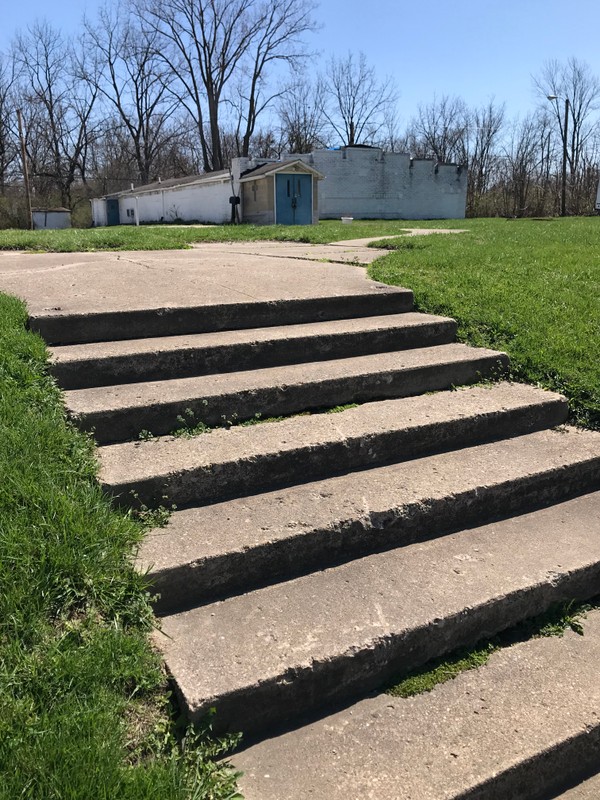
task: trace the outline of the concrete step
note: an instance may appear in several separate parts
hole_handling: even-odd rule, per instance
[[[146,442],[136,442],[106,446],[99,449],[101,465],[100,480],[106,491],[130,505],[133,491],[145,505],[156,507],[167,502],[179,504],[204,503],[259,492],[386,463],[396,462],[427,453],[474,444],[482,441],[523,434],[562,424],[567,419],[568,407],[565,398],[530,386],[503,383],[495,385],[371,403],[338,413],[296,417],[275,423],[213,431],[209,434],[187,439],[169,437]]]
[[[541,432],[367,470],[174,513],[166,527],[150,532],[141,544],[137,565],[146,573],[161,596],[156,608],[162,613],[302,573],[363,555],[407,544],[471,524],[480,524],[501,515],[517,513],[600,487],[600,433],[565,428]]]
[[[600,683],[597,676],[600,659],[600,614],[594,610],[583,623],[584,636],[567,631],[563,637],[537,638],[494,653],[486,665],[464,674],[426,694],[404,700],[380,694],[296,730],[277,735],[233,756],[234,767],[243,772],[239,788],[246,800],[366,800],[542,800],[567,777],[598,763],[600,743]],[[565,796],[565,800],[596,800],[600,795],[598,779],[586,787]]]
[[[507,368],[507,354],[481,348],[472,348],[459,344],[447,344],[419,349],[241,372],[67,391],[65,396],[67,407],[82,429],[93,430],[99,444],[136,439],[141,430],[148,430],[156,435],[169,433],[179,426],[178,417],[188,417],[192,423],[201,421],[208,425],[222,424],[224,420],[249,419],[260,413],[263,417],[291,414],[304,410],[347,403],[414,395],[473,382]]]
[[[363,696],[398,674],[411,670],[442,654],[489,636],[540,613],[556,602],[593,597],[600,587],[600,491],[561,504],[433,540],[385,552],[164,618],[156,636],[186,714],[195,721],[216,707],[218,728],[255,732],[288,719],[358,695]]]
[[[55,345],[167,336],[283,325],[399,313],[413,309],[413,293],[409,290],[366,281],[362,272],[358,280],[348,272],[347,284],[356,284],[352,292],[345,292],[334,280],[330,288],[316,265],[308,264],[317,285],[308,283],[299,290],[307,295],[280,299],[277,284],[267,269],[264,278],[270,284],[262,292],[268,299],[253,299],[265,287],[254,288],[254,297],[242,291],[236,294],[251,298],[245,302],[223,301],[222,297],[231,297],[231,287],[226,287],[220,292],[213,276],[209,280],[208,293],[214,300],[193,306],[179,306],[116,309],[111,311],[62,312],[54,310],[32,314],[29,321],[30,327],[42,335],[47,342]],[[137,277],[147,281],[157,279],[154,275]],[[194,286],[190,296],[198,296],[198,287]],[[306,273],[306,262],[298,268]],[[177,281],[177,276],[172,274],[171,279]]]
[[[342,358],[453,342],[456,331],[456,321],[447,318],[408,312],[407,313],[264,328],[86,344],[57,347],[52,350],[52,371],[62,388],[70,389],[201,375],[213,373],[254,369],[285,364]]]

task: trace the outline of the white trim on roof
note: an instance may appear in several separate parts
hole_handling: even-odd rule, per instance
[[[202,184],[208,184],[229,183],[231,179],[230,174],[214,176],[209,174],[201,177],[196,180],[162,186],[159,184],[152,184],[152,188],[147,188],[143,186],[136,188],[108,194],[101,197],[100,199],[127,197],[133,197],[140,194],[148,194],[172,191],[195,186]]]
[[[300,159],[296,159],[292,161],[277,162],[272,165],[272,168],[259,174],[254,171],[240,177],[240,183],[268,177],[283,171],[284,172],[290,168],[299,165],[306,171],[319,180],[324,179],[325,176],[313,167]]]

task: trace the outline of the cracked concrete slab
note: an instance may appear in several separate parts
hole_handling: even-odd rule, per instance
[[[0,290],[19,296],[27,302],[31,315],[104,312],[111,310],[131,310],[161,307],[185,308],[194,305],[208,306],[244,302],[274,301],[381,292],[381,285],[368,279],[363,269],[357,266],[321,263],[307,258],[267,258],[259,252],[252,254],[228,245],[206,245],[192,250],[146,252],[39,254],[4,254],[0,260]],[[318,253],[313,251],[310,258],[319,259]]]

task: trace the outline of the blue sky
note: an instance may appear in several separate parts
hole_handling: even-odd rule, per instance
[[[416,112],[419,103],[429,103],[434,95],[455,94],[462,96],[470,105],[484,104],[491,96],[506,104],[509,115],[524,114],[536,104],[531,78],[548,59],[566,60],[570,55],[587,62],[596,74],[600,74],[600,1],[594,0],[520,0],[454,0],[450,2],[435,0],[425,3],[388,0],[322,0],[315,16],[322,26],[318,34],[310,37],[309,44],[326,58],[332,54],[339,56],[362,49],[380,75],[394,75],[400,90],[399,113],[403,124]],[[74,32],[84,11],[93,14],[101,0],[61,0],[52,6],[45,0],[25,0],[20,3],[0,0],[0,50],[6,50],[16,30],[44,16],[66,32]]]

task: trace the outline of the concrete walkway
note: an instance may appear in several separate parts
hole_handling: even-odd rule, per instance
[[[240,302],[325,297],[381,291],[381,285],[369,281],[361,268],[388,252],[366,246],[381,237],[318,245],[289,242],[264,242],[198,243],[191,250],[29,254],[0,251],[0,291],[17,295],[26,301],[33,317],[40,314],[91,313],[98,311],[137,310],[151,308],[182,308],[201,302],[204,306]],[[438,229],[407,229],[407,235],[460,232]]]
[[[301,299],[381,292],[382,285],[369,281],[361,266],[320,263],[333,247],[259,242],[250,244],[207,244],[196,246],[193,250],[48,254],[24,254],[4,253],[0,254],[0,290],[20,297],[26,301],[33,317],[42,314],[89,313],[112,310],[135,310],[161,307],[180,308],[201,302],[202,306],[241,302]],[[357,248],[354,263],[366,263],[385,251]]]

